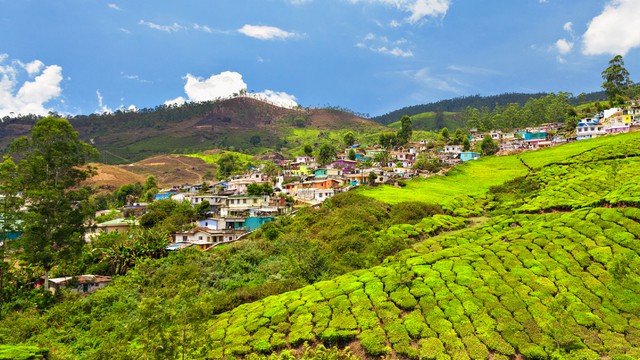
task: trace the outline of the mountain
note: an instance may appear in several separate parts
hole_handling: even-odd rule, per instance
[[[160,106],[153,109],[144,109],[137,111],[118,111],[108,114],[79,115],[69,118],[70,122],[79,133],[83,140],[93,145],[102,152],[102,161],[113,164],[134,162],[157,154],[186,153],[215,148],[229,148],[242,149],[249,153],[257,153],[263,149],[278,147],[279,142],[289,134],[292,129],[300,129],[321,131],[326,130],[382,128],[379,124],[343,111],[331,109],[290,109],[278,107],[268,103],[248,97],[236,97],[230,99],[198,103],[189,103],[179,106]],[[38,118],[34,116],[17,118],[4,118],[0,126],[0,146],[6,147],[13,138],[27,134]]]
[[[487,106],[491,110],[497,106],[505,106],[512,103],[516,103],[522,106],[530,99],[540,98],[549,95],[546,93],[507,93],[498,95],[486,96],[477,95],[454,98],[426,104],[416,105],[405,107],[370,119],[374,121],[386,125],[391,124],[400,120],[402,116],[407,115],[413,117],[420,114],[428,113],[421,118],[430,117],[448,117],[442,114],[458,113],[463,111],[468,107],[480,109]],[[580,97],[573,98],[575,104],[577,105],[579,101],[589,102],[606,100],[607,96],[603,91],[599,92],[593,92]],[[438,127],[439,122],[432,122],[419,127],[424,130],[440,130],[443,126]],[[459,121],[454,121],[444,126],[454,128],[450,125],[459,125]]]

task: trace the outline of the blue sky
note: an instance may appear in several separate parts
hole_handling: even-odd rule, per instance
[[[490,95],[507,92],[587,92],[600,90],[600,74],[614,54],[622,54],[633,81],[640,81],[640,1],[634,0],[270,0],[104,1],[90,0],[0,0],[0,115],[53,112],[79,114],[149,107],[186,101],[200,101],[229,96],[243,88],[257,96],[284,106],[339,106],[375,116],[403,107],[466,95]]]

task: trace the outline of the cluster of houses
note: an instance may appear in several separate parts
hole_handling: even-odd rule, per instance
[[[619,107],[605,110],[596,114],[592,117],[581,119],[579,122],[576,130],[577,140],[589,139],[599,137],[604,135],[622,133],[630,131],[631,127],[640,125],[640,100],[635,100],[630,105],[623,108]]]

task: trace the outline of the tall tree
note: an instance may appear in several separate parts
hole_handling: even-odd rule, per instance
[[[326,165],[332,162],[336,157],[336,151],[334,147],[328,144],[323,144],[319,149],[316,158],[319,164],[324,165]]]
[[[347,148],[355,144],[356,140],[354,135],[353,132],[349,131],[344,135],[344,136],[343,140]]]
[[[410,117],[406,115],[404,115],[401,119],[401,129],[398,131],[396,136],[398,144],[403,145],[407,143],[410,139],[412,135],[413,130],[412,125],[412,121]]]
[[[79,254],[82,247],[86,221],[91,212],[87,201],[90,194],[89,188],[78,188],[79,184],[94,173],[89,167],[83,167],[90,157],[99,155],[94,148],[80,140],[77,133],[66,119],[47,117],[37,122],[31,131],[30,137],[17,138],[11,146],[12,152],[21,159],[18,163],[18,173],[24,201],[27,205],[27,211],[24,217],[21,240],[26,260],[30,263],[42,266],[45,272],[45,290],[49,285],[49,273],[56,262],[62,259],[71,259]]]
[[[499,148],[498,144],[492,139],[490,135],[486,134],[480,146],[483,154],[486,155],[492,155],[498,152]]]
[[[0,194],[1,220],[0,247],[0,319],[2,315],[2,307],[4,296],[4,281],[5,275],[10,265],[5,260],[5,254],[8,246],[9,234],[16,232],[22,199],[18,195],[19,188],[16,179],[18,179],[17,167],[11,157],[7,155],[4,160],[0,165]]]
[[[609,61],[609,65],[602,73],[603,82],[602,87],[609,96],[609,100],[613,103],[619,102],[623,96],[625,92],[632,84],[632,83],[629,77],[629,73],[624,66],[624,62],[621,55],[617,55]]]

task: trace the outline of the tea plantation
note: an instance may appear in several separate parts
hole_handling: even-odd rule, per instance
[[[415,225],[393,226],[384,235],[391,237],[425,237],[421,243],[386,260],[383,265],[350,273],[290,292],[242,305],[209,321],[206,344],[202,351],[208,358],[258,357],[277,357],[282,349],[300,349],[304,343],[348,347],[355,356],[419,359],[599,359],[628,360],[640,358],[640,184],[637,175],[640,169],[640,136],[630,135],[598,141],[592,148],[578,148],[569,156],[549,156],[555,161],[547,162],[527,153],[520,159],[537,164],[521,177],[490,189],[489,193],[471,193],[447,198],[444,207],[452,216],[490,216],[483,224],[434,237],[426,237],[439,227],[458,229],[465,219],[446,215],[430,217]]]

